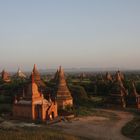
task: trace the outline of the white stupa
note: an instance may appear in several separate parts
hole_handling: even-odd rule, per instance
[[[21,68],[19,68],[16,74],[16,77],[22,78],[26,78],[26,75],[19,69]]]

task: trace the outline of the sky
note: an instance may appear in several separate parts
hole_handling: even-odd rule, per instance
[[[0,71],[4,68],[8,70],[8,71],[15,70],[19,67],[25,70],[31,70],[35,62],[39,69],[57,68],[60,64],[65,68],[111,68],[113,67],[121,69],[140,69],[140,0],[0,0]]]

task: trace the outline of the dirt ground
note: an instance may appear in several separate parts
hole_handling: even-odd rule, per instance
[[[71,121],[62,121],[58,123],[50,125],[49,126],[49,127],[63,131],[65,133],[70,134],[75,136],[79,136],[91,139],[92,140],[131,140],[121,134],[121,129],[125,124],[133,119],[133,115],[131,113],[122,111],[118,111],[110,110],[100,109],[101,112],[106,112],[107,115],[104,116],[104,114],[98,114],[98,116],[94,116],[80,117],[76,118]],[[0,127],[8,129],[11,128],[13,129],[17,127],[39,127],[43,126],[41,124],[39,125],[32,123],[28,123],[17,121],[4,120],[0,119],[1,120]],[[114,116],[116,117],[113,117]]]
[[[120,111],[102,110],[105,111],[110,112],[115,114],[116,116],[117,114],[117,119],[112,119],[111,116],[106,117],[94,116],[83,117],[77,118],[73,120],[70,122],[61,122],[53,125],[53,127],[54,127],[63,131],[66,133],[71,134],[76,136],[80,136],[89,138],[94,140],[130,140],[130,139],[126,137],[121,134],[121,129],[125,124],[133,119],[133,115],[132,114],[127,112]]]

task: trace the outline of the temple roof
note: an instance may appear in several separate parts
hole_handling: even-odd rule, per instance
[[[34,78],[34,80],[38,86],[39,87],[46,87],[45,83],[41,80],[41,77],[39,71],[38,72],[36,64],[34,64],[33,71],[32,71]]]
[[[58,81],[58,87],[57,94],[57,98],[67,98],[65,99],[69,98],[73,98],[71,96],[71,94],[67,86],[66,79],[65,81],[65,76],[63,68],[62,68],[60,65],[59,70],[58,76],[59,74],[58,78],[59,76]]]

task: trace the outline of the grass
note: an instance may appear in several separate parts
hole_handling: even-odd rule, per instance
[[[53,130],[49,128],[45,127],[41,128],[18,128],[11,130],[2,130],[1,128],[0,133],[0,140],[87,140],[86,138],[82,138],[70,135],[65,134],[59,131]]]
[[[134,119],[126,124],[122,129],[122,133],[126,136],[131,138],[135,140],[140,140],[140,110],[134,109],[128,109],[126,110],[134,114]]]

